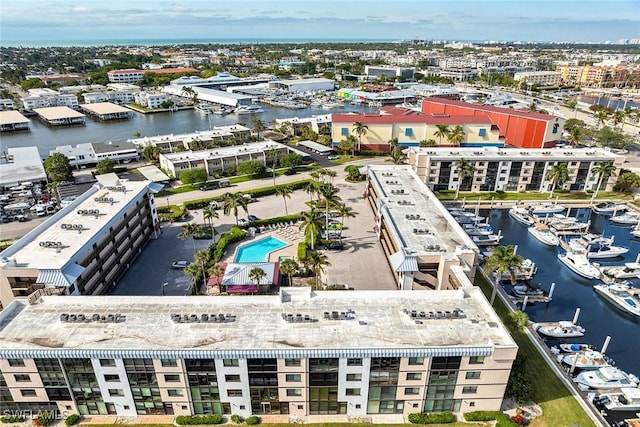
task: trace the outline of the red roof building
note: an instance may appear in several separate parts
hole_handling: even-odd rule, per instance
[[[431,97],[422,101],[422,112],[427,115],[460,117],[461,116],[488,117],[494,125],[497,125],[506,145],[524,148],[544,148],[554,146],[561,138],[565,119],[551,115],[499,107],[475,104],[440,98]]]

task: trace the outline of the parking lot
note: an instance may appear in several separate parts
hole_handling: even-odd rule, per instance
[[[343,178],[344,173],[340,173],[334,183],[339,190],[339,194],[343,201],[353,208],[359,214],[354,218],[346,218],[342,235],[345,249],[341,251],[328,250],[324,251],[331,265],[326,267],[321,277],[322,283],[329,284],[345,284],[354,289],[368,289],[372,290],[395,289],[394,280],[381,247],[373,230],[373,214],[363,198],[365,183],[346,183]],[[178,260],[192,261],[194,252],[191,239],[181,240],[177,238],[185,223],[174,223],[163,228],[162,236],[156,240],[151,240],[132,266],[112,292],[113,295],[162,295],[164,283],[169,283],[164,288],[165,295],[184,295],[188,293],[191,278],[185,275],[183,270],[171,268],[171,262]],[[282,197],[268,196],[248,205],[249,213],[260,218],[266,218],[285,215],[285,206]],[[295,191],[287,201],[288,214],[308,210],[309,195],[303,191]],[[235,222],[234,216],[226,216],[219,210],[220,219],[215,220],[216,230],[221,233],[228,230]],[[204,225],[201,210],[194,210],[192,221]],[[210,240],[195,240],[197,249],[205,249],[213,242]],[[247,214],[240,209],[239,217],[246,218]],[[233,248],[228,255],[232,259]]]

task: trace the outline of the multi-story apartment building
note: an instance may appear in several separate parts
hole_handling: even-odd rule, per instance
[[[558,71],[534,71],[532,72],[518,72],[514,74],[514,80],[519,82],[522,81],[528,85],[532,85],[552,87],[559,86],[562,82],[562,73]]]
[[[135,102],[147,108],[161,108],[162,104],[170,99],[167,95],[160,93],[139,92],[134,94]]]
[[[561,138],[565,119],[551,115],[486,105],[475,104],[440,98],[428,98],[422,101],[422,112],[427,115],[438,117],[482,116],[489,119],[493,125],[497,126],[504,144],[525,148],[542,148],[555,145]]]
[[[107,76],[110,82],[115,83],[135,83],[142,80],[144,76],[145,71],[136,69],[120,69],[118,70],[112,70],[107,72]]]
[[[8,111],[16,109],[14,103],[12,99],[0,99],[0,111]]]
[[[75,109],[79,107],[79,103],[76,95],[72,94],[63,95],[55,93],[55,95],[47,94],[36,96],[32,96],[20,99],[25,110],[33,110],[38,108],[57,107],[61,107],[63,106]]]
[[[436,292],[338,291],[315,292],[307,288],[282,289],[279,295],[213,298],[183,297],[69,297],[65,296],[45,297],[33,304],[17,300],[0,313],[0,393],[3,410],[46,410],[70,412],[86,415],[203,414],[218,413],[243,415],[288,414],[296,416],[341,414],[352,416],[442,411],[499,410],[517,347],[478,287]]]
[[[365,65],[365,75],[370,78],[378,78],[382,76],[407,80],[412,80],[415,70],[414,68],[393,67],[385,66],[377,66]]]
[[[563,163],[567,165],[569,173],[568,180],[557,187],[574,191],[582,191],[595,190],[600,178],[594,171],[595,166],[605,161],[613,161],[618,168],[622,167],[625,158],[606,150],[597,148],[563,149],[505,149],[490,147],[480,149],[466,148],[447,149],[443,148],[411,148],[408,153],[409,163],[421,180],[432,190],[453,190],[458,188],[459,180],[455,164],[460,159],[470,160],[474,167],[474,175],[464,179],[460,185],[461,191],[534,191],[547,192],[552,190],[554,183],[548,177],[548,171],[556,164]],[[601,189],[612,190],[615,180],[614,176],[604,176]]]
[[[614,65],[613,64],[595,64],[592,66],[573,66],[569,65],[556,67],[561,74],[563,82],[569,84],[573,84],[585,87],[600,88],[622,87],[631,86],[640,80],[640,68],[637,64],[629,65]]]
[[[124,161],[128,162],[139,158],[139,154],[136,147],[133,143],[126,141],[119,142],[99,143],[89,143],[79,144],[75,147],[70,145],[62,146],[57,146],[55,150],[51,150],[50,154],[57,152],[64,154],[70,160],[70,164],[75,167],[80,168],[84,166],[97,164],[100,160],[109,159],[118,164]]]
[[[91,103],[112,102],[118,104],[127,104],[131,103],[135,101],[135,95],[133,91],[124,90],[122,91],[117,91],[113,91],[93,92],[84,93],[83,96],[85,103]]]
[[[471,287],[477,262],[478,248],[417,174],[410,167],[406,166],[368,166],[366,196],[374,216],[372,227],[378,237],[392,273],[396,279],[396,287],[401,290],[444,290]]]
[[[149,181],[133,182],[119,182],[114,175],[102,175],[103,182],[93,186],[75,201],[41,224],[0,254],[0,303],[5,307],[15,299],[37,299],[40,294],[54,292],[69,295],[96,295],[105,293],[114,286],[121,275],[129,268],[130,264],[150,238],[156,238],[159,233],[159,223],[153,193],[159,191],[162,186]]]
[[[385,107],[377,114],[372,113],[360,114],[332,114],[332,140],[334,146],[338,146],[342,140],[350,135],[357,136],[354,131],[357,122],[367,126],[366,132],[358,140],[358,150],[368,150],[391,151],[390,140],[397,138],[398,145],[404,147],[419,146],[421,141],[432,140],[441,145],[451,145],[446,137],[437,136],[438,125],[447,125],[450,129],[460,124],[464,131],[464,138],[460,145],[465,146],[482,146],[489,145],[504,146],[499,127],[495,126],[490,118],[485,116],[461,115],[452,116],[444,115],[429,115],[410,110],[391,107]]]
[[[289,152],[294,152],[304,156],[305,153],[282,144],[271,141],[262,141],[235,146],[221,147],[209,150],[167,153],[159,154],[160,165],[170,176],[179,177],[181,172],[192,169],[205,169],[210,177],[227,168],[236,168],[241,163],[252,160],[260,162],[269,167],[275,162]]]
[[[150,137],[144,137],[131,139],[127,140],[135,145],[144,147],[148,145],[153,145],[166,152],[172,152],[178,148],[178,151],[182,149],[190,150],[194,150],[199,143],[203,143],[214,142],[221,145],[232,144],[237,140],[246,142],[251,135],[251,129],[241,125],[213,127],[211,130],[186,134],[169,134]]]

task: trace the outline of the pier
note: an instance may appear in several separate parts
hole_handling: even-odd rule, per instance
[[[38,117],[49,125],[58,126],[66,125],[85,124],[85,115],[68,107],[48,107],[44,108],[38,108],[33,110],[38,116]]]
[[[96,117],[100,120],[106,120],[129,119],[132,113],[130,109],[108,102],[101,102],[103,103],[81,104],[80,107],[87,115]]]
[[[28,130],[30,121],[29,119],[19,112],[14,110],[7,111],[0,111],[0,131]]]

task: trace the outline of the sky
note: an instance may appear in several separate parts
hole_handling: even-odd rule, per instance
[[[640,1],[596,0],[568,0],[562,1],[530,0],[486,1],[426,0],[238,0],[234,1],[208,0],[0,0],[0,42],[10,44],[17,41],[108,40],[163,39],[171,40],[190,39],[345,39],[395,40],[416,38],[442,40],[556,41],[587,42],[601,42],[640,38]]]

